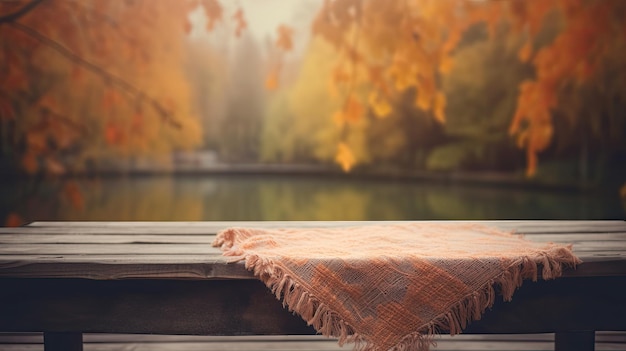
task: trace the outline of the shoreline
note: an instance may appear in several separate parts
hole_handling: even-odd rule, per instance
[[[3,181],[10,180],[43,179],[54,177],[66,179],[136,177],[159,177],[164,176],[187,177],[219,177],[226,176],[249,177],[288,177],[307,178],[311,177],[338,180],[354,180],[408,182],[418,182],[431,184],[523,189],[531,190],[584,192],[601,188],[599,184],[588,183],[584,184],[575,179],[557,182],[539,178],[527,178],[520,173],[516,173],[481,171],[458,171],[448,172],[426,171],[408,171],[399,169],[381,168],[359,168],[347,173],[335,166],[303,164],[275,164],[245,163],[233,164],[217,163],[212,165],[194,166],[178,166],[174,168],[158,167],[147,167],[139,169],[113,169],[88,172],[76,172],[55,176],[14,174],[2,173],[0,177]]]

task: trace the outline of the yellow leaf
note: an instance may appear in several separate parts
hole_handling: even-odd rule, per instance
[[[363,108],[360,102],[352,95],[349,99],[345,109],[345,115],[346,121],[354,123],[359,121],[363,115]]]
[[[338,146],[337,156],[336,154],[335,161],[340,164],[344,172],[349,172],[352,168],[356,162],[355,158],[350,148],[342,141]]]
[[[346,100],[343,109],[339,111],[334,114],[333,118],[338,125],[342,125],[344,123],[355,123],[359,121],[362,117],[364,112],[363,107],[359,101],[351,94]]]
[[[368,101],[372,109],[377,117],[382,118],[387,117],[391,113],[392,109],[390,104],[376,92],[369,93]]]

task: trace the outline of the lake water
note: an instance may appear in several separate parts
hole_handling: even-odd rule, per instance
[[[626,211],[616,192],[592,192],[534,191],[498,187],[447,185],[401,181],[397,182],[365,180],[275,176],[196,176],[178,177],[160,176],[156,177],[125,177],[94,180],[83,179],[74,181],[78,186],[80,201],[73,200],[65,189],[67,182],[62,180],[52,180],[40,182],[24,181],[1,185],[0,214],[4,219],[8,213],[15,212],[26,220],[119,220],[148,221],[157,220],[180,221],[221,220],[377,220],[484,219],[623,219]]]

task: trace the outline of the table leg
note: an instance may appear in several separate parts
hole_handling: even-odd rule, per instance
[[[595,350],[595,331],[576,331],[574,332],[557,332],[555,335],[555,351],[591,351]]]
[[[44,351],[83,351],[82,333],[70,333],[48,332],[44,332]]]

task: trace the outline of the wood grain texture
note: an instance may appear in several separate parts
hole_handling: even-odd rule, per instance
[[[0,277],[46,278],[129,279],[251,279],[252,275],[239,264],[229,264],[219,250],[210,246],[217,232],[229,227],[315,227],[393,224],[402,222],[387,222],[36,222],[20,228],[0,228]],[[539,242],[573,243],[574,251],[584,262],[577,270],[567,270],[564,276],[613,276],[626,275],[626,221],[459,221],[459,223],[479,223],[526,235],[527,239]]]
[[[96,257],[100,255],[124,254],[133,256],[146,254],[155,255],[184,255],[188,254],[197,255],[207,255],[207,257],[219,257],[221,254],[219,250],[210,246],[210,244],[190,244],[186,243],[154,244],[136,243],[138,244],[47,244],[25,243],[20,243],[16,244],[4,245],[0,247],[0,259],[2,255],[17,255],[21,254],[30,255],[90,255]],[[626,241],[612,241],[606,242],[598,241],[578,243],[574,248],[575,252],[602,251],[626,253],[626,251],[621,245],[626,243]]]
[[[220,335],[283,334],[313,334],[313,330],[300,319],[288,313],[268,290],[245,269],[242,262],[228,263],[219,250],[210,245],[216,233],[228,227],[310,227],[368,225],[394,222],[69,222],[39,222],[20,228],[0,228],[0,331],[18,331],[136,333]],[[626,330],[626,305],[622,302],[626,287],[626,221],[493,221],[480,223],[523,234],[531,241],[572,243],[575,251],[585,262],[575,270],[566,270],[562,279],[524,284],[510,304],[500,301],[477,322],[471,324],[466,333],[528,333],[585,330]]]
[[[254,280],[116,280],[62,279],[16,279],[3,279],[4,288],[0,290],[0,330],[13,332],[28,331],[181,334],[204,335],[242,335],[315,334],[300,318],[289,313],[261,282]],[[471,323],[464,333],[536,333],[584,330],[626,330],[626,306],[623,302],[623,293],[626,289],[626,279],[622,277],[577,277],[524,284],[516,293],[512,301],[505,303],[500,298],[481,320]]]
[[[269,335],[292,334],[315,334],[314,330],[306,325],[301,319],[288,312],[259,280],[224,280],[218,281],[196,280],[105,280],[101,281],[85,279],[18,279],[4,279],[4,289],[0,289],[0,330],[17,332],[21,331],[135,333],[210,335]]]
[[[100,233],[96,234],[92,233],[73,234],[57,233],[21,233],[17,234],[11,234],[7,233],[0,235],[0,244],[19,244],[23,243],[42,244],[173,244],[189,244],[210,245],[215,237],[214,233],[191,235],[187,233],[183,234],[169,234],[165,235],[136,233],[126,233],[110,234]],[[626,233],[588,233],[586,234],[568,234],[565,238],[563,234],[527,234],[523,236],[529,240],[541,242],[555,242],[567,240],[570,243],[575,244],[589,242],[626,242]]]
[[[274,350],[283,351],[345,351],[353,349],[350,344],[343,347],[338,346],[336,340],[319,336],[236,336],[232,337],[210,336],[115,334],[85,334],[83,338],[85,345],[85,351],[219,351],[229,350],[250,351]],[[457,335],[453,337],[446,335],[441,335],[436,338],[437,345],[430,349],[434,351],[507,350],[549,350],[553,348],[554,334],[517,334]],[[41,333],[0,333],[0,349],[4,351],[41,351],[43,339]],[[620,332],[596,332],[596,351],[626,350],[626,333]]]
[[[21,228],[24,232],[63,233],[72,233],[83,234],[90,233],[99,234],[122,233],[182,234],[200,234],[215,233],[223,229],[234,226],[245,227],[272,228],[281,227],[299,228],[309,228],[333,226],[338,227],[361,225],[372,225],[405,223],[410,221],[334,221],[330,222],[308,221],[239,221],[235,222],[217,221],[209,222],[35,222]],[[546,220],[530,221],[518,220],[500,221],[445,221],[449,223],[474,223],[491,225],[501,229],[525,234],[539,233],[543,234],[552,233],[563,233],[567,234],[582,233],[608,233],[617,232],[626,233],[624,221],[616,220],[600,221],[568,221]],[[0,228],[0,234],[14,232],[14,228]],[[441,221],[421,221],[425,223],[433,223]]]

